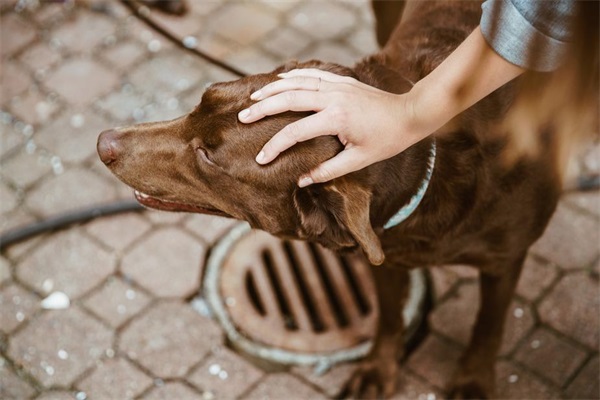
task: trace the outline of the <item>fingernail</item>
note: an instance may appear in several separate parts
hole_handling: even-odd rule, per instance
[[[286,78],[288,75],[288,73],[281,73],[277,75],[279,78]]]
[[[260,151],[260,152],[256,157],[256,162],[261,163],[262,163],[265,157],[265,155],[264,151]]]
[[[311,177],[310,176],[306,176],[299,179],[298,185],[300,188],[308,186],[314,183]]]
[[[262,91],[260,90],[257,91],[251,94],[250,98],[253,100],[259,100],[262,96]]]
[[[239,112],[238,116],[240,119],[244,119],[248,117],[250,113],[250,111],[249,109],[245,109],[240,112]]]

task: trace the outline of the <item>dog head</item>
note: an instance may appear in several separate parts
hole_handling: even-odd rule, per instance
[[[384,256],[379,241],[371,226],[369,205],[371,198],[367,171],[358,172],[325,184],[316,184],[306,188],[298,188],[296,183],[299,177],[338,153],[343,147],[336,137],[325,136],[299,143],[281,154],[275,161],[263,166],[255,162],[255,156],[269,139],[286,125],[309,114],[288,112],[268,117],[249,125],[238,122],[237,113],[251,105],[250,94],[278,78],[276,74],[295,68],[321,68],[343,75],[353,75],[352,70],[336,65],[313,61],[304,64],[290,63],[270,73],[250,76],[234,81],[214,84],[206,90],[199,105],[190,113],[172,121],[142,124],[103,132],[98,139],[98,151],[102,160],[119,179],[136,190],[136,197],[141,204],[155,209],[223,215],[247,221],[255,228],[262,229],[281,237],[305,239],[315,241],[335,250],[362,248],[372,264],[382,264]]]

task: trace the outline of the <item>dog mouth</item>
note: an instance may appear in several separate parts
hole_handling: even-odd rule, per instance
[[[201,206],[171,201],[157,198],[135,190],[134,193],[136,200],[142,205],[149,208],[165,211],[178,212],[198,213],[203,214],[213,215],[232,218],[231,216],[219,210],[208,207]]]

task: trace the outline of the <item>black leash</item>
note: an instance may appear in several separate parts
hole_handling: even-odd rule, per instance
[[[198,49],[195,44],[191,45],[175,35],[148,16],[149,12],[148,13],[149,8],[135,0],[120,0],[120,2],[132,12],[134,16],[143,22],[149,27],[154,30],[177,46],[207,61],[212,64],[221,68],[239,77],[244,77],[248,74],[232,66],[231,65],[219,60],[204,52]]]

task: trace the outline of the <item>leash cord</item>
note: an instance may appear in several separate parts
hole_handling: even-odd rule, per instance
[[[149,10],[147,6],[141,4],[136,0],[120,0],[121,3],[131,11],[133,15],[144,23],[149,27],[154,30],[177,46],[194,55],[204,59],[210,63],[223,69],[239,77],[244,77],[248,74],[229,64],[219,60],[194,46],[187,46],[183,40],[165,28],[148,16],[148,12],[144,12],[144,10]]]

